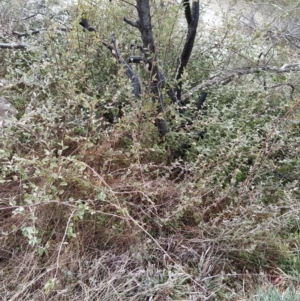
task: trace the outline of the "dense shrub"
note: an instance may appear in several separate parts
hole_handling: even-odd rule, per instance
[[[299,149],[300,145],[299,78],[297,70],[286,73],[263,71],[236,77],[226,84],[218,84],[207,87],[208,96],[201,111],[195,108],[200,89],[186,100],[184,115],[168,100],[167,87],[162,91],[166,100],[166,117],[170,129],[166,137],[160,137],[156,128],[157,108],[148,89],[144,88],[139,100],[132,95],[132,88],[123,68],[114,58],[102,42],[109,41],[111,32],[115,33],[121,53],[126,58],[133,52],[129,45],[139,39],[135,30],[121,21],[124,16],[134,19],[135,10],[126,3],[98,3],[80,5],[44,18],[20,22],[8,30],[28,31],[37,26],[48,29],[22,39],[31,47],[24,50],[1,50],[1,93],[20,110],[16,120],[8,120],[0,132],[0,175],[1,217],[0,264],[3,274],[0,278],[4,300],[120,300],[248,300],[255,294],[254,300],[271,300],[287,295],[297,296],[293,289],[299,285],[299,266],[296,254],[299,250]],[[273,44],[254,31],[248,36],[238,30],[238,18],[229,20],[222,28],[209,30],[200,24],[198,41],[183,77],[185,91],[215,75],[223,75],[237,68],[245,68],[264,51],[269,66],[279,67],[294,60],[294,49],[288,44]],[[153,21],[158,53],[157,62],[172,86],[178,55],[186,35],[177,19],[184,11],[168,3],[162,7],[153,3]],[[91,23],[97,26],[97,34],[88,32],[78,25],[82,13],[87,14]],[[133,67],[140,75],[145,88],[150,78],[142,64]],[[5,6],[13,21],[16,7],[7,2]],[[280,286],[282,293],[275,289],[256,289],[271,284]],[[71,30],[60,31],[62,17],[69,16],[63,25]]]

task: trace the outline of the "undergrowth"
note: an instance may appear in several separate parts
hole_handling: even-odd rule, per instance
[[[21,51],[1,51],[1,77],[5,83],[0,88],[1,95],[9,99],[19,110],[17,120],[7,120],[0,132],[0,199],[1,238],[0,243],[0,295],[3,300],[240,300],[298,300],[299,272],[299,190],[300,106],[298,74],[291,72],[282,77],[268,74],[248,75],[223,86],[211,88],[204,109],[198,113],[195,109],[196,97],[190,97],[187,104],[187,116],[181,116],[171,105],[167,112],[172,130],[162,139],[155,126],[156,108],[146,91],[140,99],[134,99],[123,69],[115,62],[101,42],[112,27],[120,38],[119,45],[125,55],[133,34],[121,21],[126,8],[125,4],[118,7],[109,5],[98,8],[85,6],[70,11],[73,21],[71,32],[57,32],[55,21],[47,20],[50,29],[27,39],[32,48]],[[195,51],[185,85],[187,89],[207,77],[207,70],[219,71],[228,63],[220,50],[220,38],[213,29],[209,40],[204,36]],[[90,10],[91,21],[98,25],[102,36],[91,35],[77,26],[79,13]],[[163,49],[172,43],[163,35],[174,34],[174,44],[183,39],[181,30],[175,31],[172,15],[157,45]],[[223,32],[227,50],[241,42],[233,20],[232,31],[229,27]],[[248,46],[253,42],[251,35],[240,48],[254,56],[257,50]],[[175,49],[169,56],[160,62],[167,70],[177,53]],[[262,78],[281,84],[270,89],[264,89]],[[293,50],[286,48],[279,60],[291,56]],[[237,56],[229,63],[243,65],[243,59]],[[105,22],[96,21],[101,15],[114,16]],[[200,138],[196,135],[202,129],[205,134]],[[207,55],[207,48],[215,49]]]

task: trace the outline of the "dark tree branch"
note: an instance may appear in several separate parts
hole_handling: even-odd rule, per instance
[[[188,24],[190,24],[192,21],[192,14],[189,0],[183,0],[183,3],[185,14],[186,19]]]
[[[42,29],[37,29],[33,30],[29,33],[25,33],[21,32],[13,31],[13,35],[14,34],[19,38],[26,37],[37,34],[42,33],[40,32],[45,31],[48,29],[46,28],[40,28]],[[68,28],[63,27],[58,29],[59,31],[66,32],[70,31],[70,29]]]
[[[139,23],[137,22],[132,21],[128,19],[125,17],[123,19],[124,22],[134,27],[139,29]]]
[[[134,96],[138,98],[140,95],[141,90],[140,85],[140,81],[138,76],[132,69],[125,60],[121,56],[116,44],[116,40],[114,35],[112,35],[111,40],[113,45],[113,49],[112,53],[114,54],[116,58],[124,67],[127,77],[130,78],[133,86],[133,92]]]
[[[295,39],[298,40],[300,39],[293,37],[292,38],[288,35],[285,36],[285,37],[292,45],[298,49],[300,48],[299,44],[295,43],[294,41]]]
[[[139,22],[139,29],[140,31],[143,44],[143,48],[148,50],[151,54],[155,54],[155,46],[152,29],[150,10],[150,5],[149,0],[136,0],[137,6],[137,10],[139,19],[138,24]]]
[[[178,70],[176,75],[176,79],[177,85],[175,95],[176,93],[177,102],[179,105],[182,104],[181,94],[182,92],[182,82],[181,80],[185,69],[187,65],[191,55],[194,45],[197,29],[199,18],[199,0],[193,1],[192,8],[192,12],[191,10],[189,0],[183,0],[183,4],[185,9],[185,14],[188,25],[188,30],[185,43],[181,55]]]
[[[25,33],[14,31],[13,30],[13,34],[14,34],[19,38],[24,37],[28,37],[28,36],[40,33],[41,31],[45,31],[46,29],[47,28],[43,28],[41,29],[34,30],[30,33]]]
[[[197,22],[198,24],[199,16],[199,11],[200,7],[199,5],[199,1],[193,1],[192,8],[192,16],[193,22]]]
[[[199,112],[202,108],[207,96],[207,93],[206,92],[202,92],[197,102],[197,109]]]
[[[88,20],[86,18],[82,18],[80,22],[79,23],[81,26],[91,32],[96,32],[96,29],[94,27],[90,26]]]
[[[137,63],[135,64],[142,63],[144,61],[142,56],[131,55],[129,59],[130,63]]]
[[[281,83],[283,84],[279,84],[267,87],[267,91],[268,90],[280,87],[287,86],[291,88],[291,94],[293,94],[295,90],[295,89],[294,85],[293,85],[289,83]]]
[[[3,49],[27,49],[28,47],[27,45],[23,44],[6,44],[0,43],[0,48]]]
[[[39,13],[35,13],[31,15],[27,17],[26,17],[23,19],[15,21],[13,22],[25,21],[32,18],[37,17],[35,16],[39,15]]]

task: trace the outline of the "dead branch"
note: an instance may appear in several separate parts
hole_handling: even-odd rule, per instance
[[[3,49],[27,49],[28,47],[27,45],[23,44],[8,44],[0,43],[0,48]]]
[[[292,64],[286,64],[279,68],[275,67],[266,66],[248,67],[233,70],[223,75],[217,75],[212,77],[191,89],[187,92],[182,95],[182,100],[186,99],[195,93],[204,89],[212,86],[225,85],[232,81],[235,78],[246,75],[258,73],[262,72],[279,73],[277,74],[284,73],[294,71],[299,71],[300,63],[296,63]]]

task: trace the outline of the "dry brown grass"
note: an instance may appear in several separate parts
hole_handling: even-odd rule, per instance
[[[261,272],[260,267],[263,260],[266,273],[276,270],[276,263],[280,261],[280,252],[275,245],[263,241],[270,241],[270,237],[258,237],[246,232],[241,226],[248,223],[254,232],[256,222],[267,227],[268,214],[258,213],[254,215],[255,205],[245,202],[236,205],[232,198],[213,192],[190,189],[196,184],[193,175],[186,175],[180,180],[171,178],[173,167],[134,164],[126,168],[122,165],[117,169],[115,161],[102,175],[98,172],[103,166],[100,161],[90,166],[87,161],[84,174],[88,179],[89,185],[83,193],[81,183],[75,182],[61,195],[61,199],[46,202],[38,201],[34,204],[24,204],[25,215],[12,214],[13,207],[7,201],[17,197],[22,204],[22,183],[17,181],[12,182],[6,181],[5,186],[9,185],[10,194],[4,201],[2,211],[1,228],[9,234],[0,240],[3,296],[4,300],[170,300],[216,300],[217,292],[225,287],[236,292],[243,286],[244,291],[253,287]],[[24,225],[33,224],[30,215],[33,211],[36,220],[34,223],[41,233],[40,245],[47,246],[47,254],[39,255],[36,247],[31,247],[19,229]],[[77,216],[78,202],[70,201],[70,197],[83,203],[89,208],[80,220]],[[68,226],[72,221],[75,237],[66,236]],[[101,157],[102,145],[99,150],[93,150],[95,155]],[[96,198],[100,191],[106,195],[103,199]],[[252,248],[251,254],[247,249]],[[84,152],[80,155],[85,158]]]

